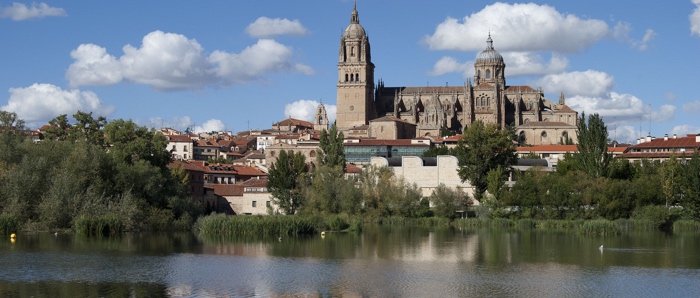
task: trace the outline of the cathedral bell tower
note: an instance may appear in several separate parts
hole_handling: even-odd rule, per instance
[[[369,39],[364,29],[360,24],[355,2],[351,16],[350,23],[341,37],[340,42],[338,69],[337,98],[337,108],[336,125],[341,130],[346,130],[358,126],[368,124],[374,115],[374,65],[371,60]]]

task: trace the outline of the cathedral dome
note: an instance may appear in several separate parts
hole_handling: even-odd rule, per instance
[[[483,51],[477,55],[476,59],[475,64],[483,64],[500,63],[504,63],[504,60],[500,53],[493,48],[493,42],[489,34],[487,41],[487,48]]]
[[[352,23],[345,29],[344,36],[346,38],[358,38],[365,37],[366,33],[363,27],[358,23]]]

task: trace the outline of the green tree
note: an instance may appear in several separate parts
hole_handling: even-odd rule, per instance
[[[680,189],[681,185],[681,172],[682,174],[681,164],[678,159],[675,155],[671,155],[670,159],[662,163],[659,172],[662,184],[663,194],[665,201],[665,205],[668,209],[668,207],[677,203],[676,199]]]
[[[304,155],[299,152],[288,151],[282,150],[276,160],[269,169],[268,178],[268,187],[273,197],[273,201],[287,214],[295,214],[298,209],[303,206],[303,196],[301,191],[308,168]]]
[[[71,130],[74,140],[84,141],[94,145],[103,146],[105,141],[102,129],[108,123],[105,117],[101,116],[96,119],[92,117],[92,112],[88,113],[78,111],[72,116],[76,121],[76,123]]]
[[[153,129],[150,130],[143,126],[139,126],[130,120],[117,119],[110,122],[104,126],[105,140],[109,147],[110,154],[116,159],[130,164],[134,164],[141,159],[160,169],[165,170],[166,165],[171,161],[171,154],[166,150],[168,142],[166,137]]]
[[[467,207],[473,203],[466,193],[461,188],[453,189],[444,185],[446,184],[440,183],[437,188],[433,190],[429,199],[433,206],[433,211],[436,216],[448,218],[455,218],[457,214],[457,211],[465,211]]]
[[[71,128],[71,126],[68,121],[68,118],[66,114],[62,114],[49,121],[48,126],[46,129],[44,136],[45,140],[64,141],[68,139],[69,132]]]
[[[612,157],[608,150],[607,139],[608,141],[608,133],[607,128],[602,119],[597,113],[589,116],[587,122],[585,118],[585,113],[583,113],[577,124],[578,152],[575,156],[578,167],[583,171],[595,178],[605,176],[608,172],[608,166]]]
[[[346,168],[346,162],[344,150],[344,137],[343,133],[338,131],[335,122],[331,127],[329,131],[323,130],[320,135],[319,146],[321,150],[317,156],[317,162],[319,166],[326,165],[332,167],[341,166],[344,172]]]
[[[696,220],[700,220],[700,158],[696,151],[689,160],[685,167],[683,167],[682,180],[681,178],[682,184],[680,189],[681,197],[681,203],[683,207],[683,211],[691,218]]]
[[[336,214],[341,213],[354,214],[359,212],[360,204],[362,196],[360,190],[355,185],[355,179],[345,179],[343,170],[340,165],[333,167],[327,165],[323,165],[314,169],[310,184],[304,189],[303,193],[306,199],[304,211],[308,213],[317,213]]]
[[[516,153],[515,135],[513,129],[499,129],[496,124],[490,124],[486,125],[480,121],[475,121],[471,126],[465,129],[462,138],[458,141],[458,145],[453,150],[459,161],[459,166],[458,173],[463,182],[468,180],[475,189],[474,193],[475,199],[481,201],[483,193],[487,190],[488,182],[487,176],[490,171],[499,167],[503,168],[501,181],[505,181],[512,166],[516,164],[518,158]]]
[[[425,151],[422,156],[425,157],[436,157],[440,155],[451,155],[451,150],[445,146],[444,145],[440,145],[438,146],[434,146]]]

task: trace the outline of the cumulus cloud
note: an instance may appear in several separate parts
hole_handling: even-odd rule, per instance
[[[553,54],[549,61],[545,61],[541,56],[531,52],[509,52],[503,54],[505,61],[507,61],[507,66],[505,70],[505,76],[512,76],[535,75],[542,75],[563,72],[569,64],[569,60],[559,54]]]
[[[285,106],[284,113],[285,117],[289,117],[293,118],[312,122],[316,114],[316,109],[321,102],[310,100],[298,100]],[[337,109],[336,105],[324,104],[329,122],[331,124],[335,122]]]
[[[690,114],[695,114],[699,112],[700,112],[700,101],[692,101],[694,102],[690,102],[683,105],[683,111]]]
[[[689,134],[696,134],[700,133],[700,127],[695,125],[684,124],[682,125],[678,125],[673,127],[670,132],[670,135],[676,134],[678,136],[685,136]]]
[[[695,35],[700,36],[700,0],[692,0],[692,3],[697,6],[696,7],[693,11],[689,17],[690,21],[690,30],[692,35]]]
[[[92,112],[96,115],[103,116],[107,116],[114,111],[114,107],[110,106],[105,106],[95,93],[90,91],[70,90],[63,90],[57,86],[49,84],[34,84],[25,88],[9,88],[10,96],[7,105],[0,108],[3,110],[17,113],[20,118],[32,125],[40,125],[45,123],[59,115],[63,114],[72,115],[79,110],[85,112]]]
[[[195,125],[193,129],[194,134],[195,133],[205,132],[209,132],[216,131],[214,132],[224,131],[226,128],[225,124],[220,120],[216,119],[209,119],[211,120],[207,120],[204,124],[200,125]]]
[[[9,18],[15,21],[20,21],[37,18],[41,18],[49,16],[66,16],[67,14],[64,9],[55,7],[51,7],[45,3],[32,3],[31,6],[27,6],[26,4],[14,2],[11,6],[3,8],[0,12],[0,18]]]
[[[469,61],[465,63],[461,63],[453,57],[445,56],[438,60],[435,64],[432,70],[427,73],[434,76],[441,75],[454,72],[462,73],[466,74],[463,76],[467,77],[470,70],[473,66],[473,61]],[[470,71],[473,73],[473,70]]]
[[[584,19],[571,14],[562,14],[549,5],[496,3],[487,6],[482,10],[460,20],[449,18],[439,24],[432,35],[424,37],[423,41],[433,50],[449,50],[470,51],[481,50],[485,48],[486,33],[490,32],[494,40],[494,48],[505,51],[550,51],[564,53],[576,53],[589,47],[609,35],[609,29],[607,23],[601,20],[591,19]]]
[[[621,94],[614,92],[610,92],[604,96],[598,97],[575,96],[567,99],[567,104],[577,111],[589,114],[597,113],[608,119],[614,119],[622,121],[649,120],[660,122],[672,120],[674,117],[676,107],[672,105],[663,105],[657,109],[651,110],[651,107],[644,104],[642,100],[631,94]]]
[[[155,31],[145,35],[139,48],[129,45],[123,47],[124,54],[118,58],[108,54],[106,49],[96,45],[84,44],[71,52],[71,56],[74,60],[66,73],[66,77],[72,87],[88,85],[104,85],[115,84],[125,80],[136,83],[148,85],[157,90],[201,89],[209,85],[224,85],[245,83],[264,79],[265,73],[291,71],[307,74],[313,74],[313,68],[293,61],[292,49],[273,40],[264,39],[236,54],[217,50],[208,56],[204,52],[203,48],[195,39],[188,39],[185,35]]]
[[[259,17],[256,21],[250,24],[244,31],[251,36],[258,38],[268,38],[280,35],[288,35],[303,36],[308,34],[308,30],[301,24],[299,20],[292,20],[277,18],[273,19],[265,17]]]
[[[640,51],[644,51],[648,48],[648,44],[655,38],[657,34],[654,30],[650,29],[646,29],[644,36],[639,40],[634,39],[629,36],[632,30],[631,24],[624,22],[618,22],[613,29],[611,33],[612,37],[616,40],[621,42],[628,43],[632,47]]]
[[[559,73],[565,70],[569,63],[567,58],[557,54],[552,55],[549,61],[545,61],[542,56],[529,52],[509,52],[503,54],[505,62],[507,60],[506,77],[513,77],[531,75],[542,75],[554,73]],[[434,76],[455,72],[461,73],[463,78],[468,78],[474,76],[474,61],[468,61],[462,64],[455,57],[444,56],[434,64],[433,69],[427,73]]]
[[[578,71],[548,75],[541,78],[536,84],[542,87],[546,90],[560,92],[564,92],[567,96],[571,95],[587,97],[598,97],[603,96],[612,90],[614,83],[614,78],[610,75],[603,72],[592,70],[588,70],[582,72]]]

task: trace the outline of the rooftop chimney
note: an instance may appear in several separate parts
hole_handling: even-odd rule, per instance
[[[677,135],[675,134],[674,133],[672,138],[675,139],[677,138]]]
[[[652,139],[653,138],[649,135],[647,135],[646,140],[648,142],[650,142]]]
[[[697,136],[696,134],[695,141],[696,143],[700,143],[700,134],[698,134]]]
[[[667,141],[668,139],[668,134],[665,134],[664,137],[664,141]]]

